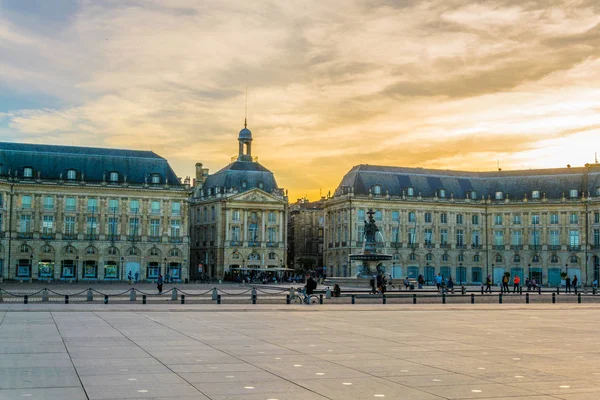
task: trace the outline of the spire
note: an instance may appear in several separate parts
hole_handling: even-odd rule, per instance
[[[245,128],[247,128],[247,118],[245,118],[244,127]]]

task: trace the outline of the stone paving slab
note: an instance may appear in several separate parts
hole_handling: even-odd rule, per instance
[[[295,399],[409,399],[422,400],[453,399],[596,400],[600,398],[600,329],[600,306],[579,304],[525,305],[508,304],[498,305],[284,305],[127,305],[53,304],[3,305],[5,311],[0,311],[0,399],[180,399],[244,400]]]

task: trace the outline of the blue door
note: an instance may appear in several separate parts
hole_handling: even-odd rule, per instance
[[[480,267],[473,267],[472,270],[471,283],[474,284],[481,284],[482,282],[482,268]]]
[[[561,277],[560,275],[561,271],[560,268],[549,268],[548,271],[548,285],[552,287],[556,287],[560,285],[561,281]]]
[[[435,267],[430,266],[426,266],[424,272],[424,279],[426,284],[429,285],[433,283],[434,279],[435,271]]]
[[[451,275],[451,268],[449,267],[441,267],[440,271],[444,281],[448,279]]]
[[[408,269],[408,275],[409,279],[417,279],[419,274],[419,267],[413,266],[409,266]]]
[[[524,284],[525,280],[524,279],[524,272],[523,268],[519,267],[513,267],[515,268],[511,268],[511,284],[513,281],[515,276],[517,276],[520,278],[521,284]]]
[[[456,270],[456,283],[461,285],[466,283],[467,281],[467,272],[466,267],[457,267]]]

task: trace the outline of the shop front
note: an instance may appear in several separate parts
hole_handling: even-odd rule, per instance
[[[176,281],[180,282],[181,280],[181,263],[173,262],[172,262],[168,264],[167,273],[170,278],[171,281]]]
[[[118,272],[118,263],[115,261],[106,261],[103,268],[104,268],[104,280],[117,280],[119,279]]]
[[[63,260],[61,263],[61,272],[60,279],[63,280],[70,281],[68,280],[76,279],[76,268],[75,261],[73,260]]]
[[[20,259],[17,261],[16,272],[16,278],[19,279],[27,280],[31,279],[31,259]]]
[[[83,262],[82,271],[82,279],[85,280],[97,280],[98,278],[98,265],[96,261],[94,260],[87,260]]]
[[[158,277],[160,273],[160,263],[158,262],[149,262],[147,266],[147,272],[146,277],[147,275],[147,280],[156,280]]]
[[[54,278],[54,262],[50,260],[43,260],[39,262],[38,263],[38,280],[53,280]]]

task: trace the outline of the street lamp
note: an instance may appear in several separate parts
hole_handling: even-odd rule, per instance
[[[121,257],[120,275],[120,280],[123,281],[124,277],[124,257]]]
[[[78,282],[78,266],[79,256],[76,256],[75,271],[76,282]]]
[[[33,264],[33,254],[31,254],[30,257],[30,269],[29,274],[31,279],[34,279],[32,278],[33,272],[32,274]],[[38,278],[39,280],[39,277]]]
[[[166,276],[167,273],[167,259],[165,256],[164,261],[164,270]],[[161,271],[159,269],[159,275],[161,275]]]

